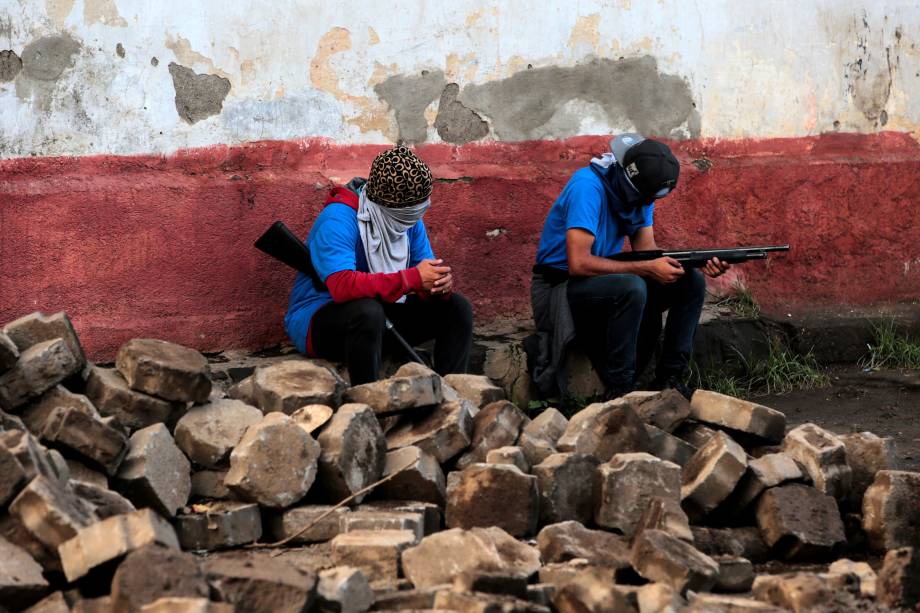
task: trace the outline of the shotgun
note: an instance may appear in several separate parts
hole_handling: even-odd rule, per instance
[[[790,245],[782,245],[726,248],[691,250],[676,250],[672,251],[662,250],[634,251],[622,252],[609,257],[608,259],[620,261],[639,261],[656,259],[662,257],[672,257],[688,268],[701,268],[712,258],[717,257],[723,262],[734,264],[755,260],[767,259],[769,252],[786,252],[790,250]]]
[[[318,291],[326,291],[326,287],[313,266],[309,250],[306,246],[281,220],[274,222],[257,240],[254,246],[261,251],[278,260],[290,267],[308,276]],[[398,332],[389,320],[385,318],[385,326],[414,362],[429,366],[425,361]]]

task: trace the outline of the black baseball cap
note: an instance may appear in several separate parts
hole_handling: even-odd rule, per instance
[[[636,133],[625,133],[617,136],[610,141],[610,148],[616,160],[625,171],[628,179],[642,195],[650,200],[664,197],[676,187],[679,176],[679,163],[669,148],[664,143],[646,138]]]

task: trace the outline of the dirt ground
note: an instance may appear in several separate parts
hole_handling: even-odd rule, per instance
[[[789,428],[807,422],[813,422],[831,431],[842,434],[852,432],[869,431],[881,436],[891,436],[895,441],[897,457],[901,463],[900,468],[907,470],[920,470],[920,371],[888,371],[866,372],[854,366],[834,370],[831,374],[831,385],[825,388],[792,392],[787,394],[752,397],[754,401],[786,413]]]

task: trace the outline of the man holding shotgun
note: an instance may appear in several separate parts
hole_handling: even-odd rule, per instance
[[[388,319],[411,346],[434,338],[434,369],[441,374],[467,371],[472,335],[472,310],[469,302],[453,290],[452,270],[433,254],[422,218],[429,207],[433,176],[425,163],[406,147],[397,147],[381,153],[373,160],[367,180],[357,177],[345,186],[333,189],[306,240],[316,278],[301,272],[297,275],[284,321],[287,333],[299,351],[309,356],[346,362],[352,386],[378,380],[383,350],[391,348],[392,336],[384,333]]]
[[[680,165],[666,144],[634,134],[623,134],[610,141],[611,152],[592,160],[590,165],[575,172],[548,213],[537,252],[532,288],[532,302],[537,331],[538,346],[528,345],[532,378],[543,395],[565,394],[564,359],[567,346],[574,340],[585,349],[605,387],[605,396],[613,399],[634,390],[637,376],[642,372],[653,354],[661,329],[662,312],[668,310],[663,346],[651,389],[674,387],[687,394],[683,382],[704,300],[705,286],[702,274],[667,256],[641,261],[619,261],[608,259],[621,251],[626,236],[633,251],[657,251],[653,230],[654,205],[677,187]],[[729,270],[731,265],[712,257],[700,270],[714,278]]]

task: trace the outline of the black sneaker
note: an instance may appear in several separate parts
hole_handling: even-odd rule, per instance
[[[677,391],[689,401],[696,390],[684,383],[680,377],[672,375],[663,380],[656,378],[649,386],[651,390],[658,390],[673,389]]]

